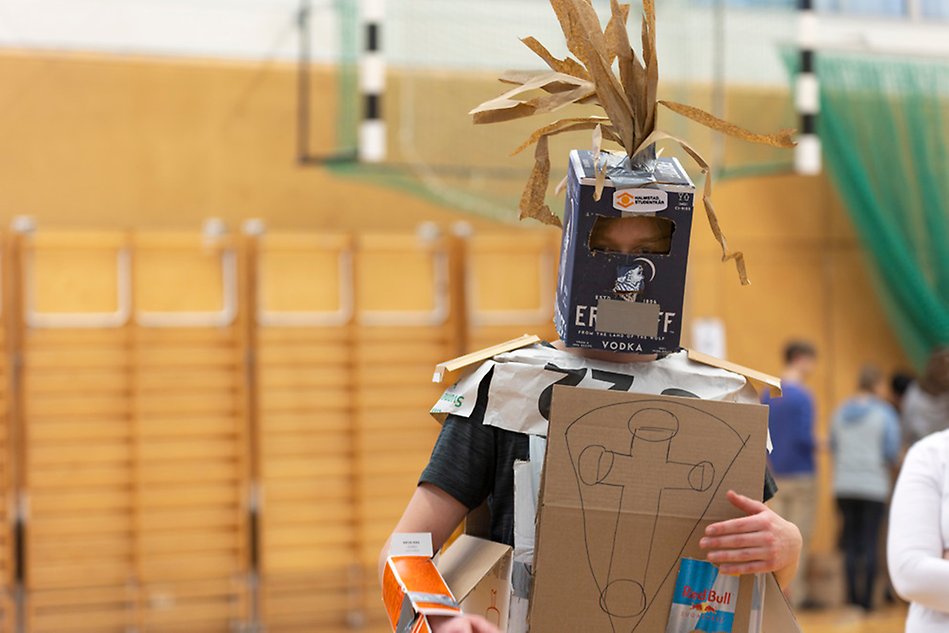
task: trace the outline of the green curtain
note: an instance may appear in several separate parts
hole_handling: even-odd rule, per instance
[[[946,117],[949,111],[949,66],[923,61],[895,61],[820,54],[817,67],[821,90],[821,110],[819,126],[827,169],[846,206],[874,272],[882,303],[908,355],[918,367],[922,366],[931,348],[949,342],[949,165]]]

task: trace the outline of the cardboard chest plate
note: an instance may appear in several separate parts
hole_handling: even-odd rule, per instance
[[[532,633],[575,631],[625,633],[666,631],[681,558],[705,559],[698,542],[708,524],[741,515],[726,499],[728,489],[761,500],[766,457],[767,409],[762,406],[556,386],[554,390],[545,467],[540,500],[530,623]],[[752,577],[743,577],[735,601],[735,631],[747,631],[750,614]]]

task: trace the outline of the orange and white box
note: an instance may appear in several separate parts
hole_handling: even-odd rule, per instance
[[[432,633],[432,631],[426,616],[419,616],[417,620],[410,633]]]
[[[383,575],[383,599],[392,629],[397,633],[410,632],[423,632],[429,630],[425,616],[457,616],[463,614],[460,606],[432,560],[426,556],[390,556],[387,560]]]

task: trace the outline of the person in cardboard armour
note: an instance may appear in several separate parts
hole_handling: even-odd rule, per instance
[[[514,547],[515,543],[515,462],[531,460],[531,442],[543,435],[550,399],[546,388],[557,382],[611,390],[623,385],[638,393],[676,395],[756,404],[758,395],[744,375],[689,360],[684,350],[669,354],[630,354],[571,348],[558,341],[553,344],[540,343],[494,357],[450,390],[474,404],[461,413],[447,415],[429,462],[395,532],[431,532],[435,549],[440,547],[470,512],[486,503],[490,514],[488,538]],[[722,573],[739,574],[774,571],[783,587],[794,577],[802,540],[796,527],[757,501],[733,494],[731,500],[748,517],[711,526],[703,542],[711,562],[720,563]],[[476,616],[466,616],[455,621],[432,621],[434,631],[494,631]],[[770,477],[765,480],[765,500],[776,492]]]
[[[593,151],[570,152],[555,322],[560,340],[512,349],[485,361],[448,390],[432,412],[445,417],[429,463],[394,532],[429,532],[437,550],[472,510],[487,506],[487,538],[514,547],[515,565],[530,566],[533,525],[536,491],[515,490],[516,471],[526,463],[539,475],[554,384],[758,404],[758,395],[747,377],[711,362],[695,362],[679,347],[694,186],[676,159],[656,158],[655,141],[669,137],[656,130],[654,9],[652,0],[644,1],[642,63],[631,49],[624,30],[629,6],[612,2],[612,19],[604,32],[587,0],[552,0],[571,50],[582,61],[555,59],[533,37],[523,40],[551,66],[551,72],[529,76],[513,73],[504,80],[521,86],[474,111],[475,122],[485,123],[552,111],[573,102],[596,103],[605,109],[609,118],[568,119],[543,127],[528,140],[537,143],[536,163],[521,202],[521,216],[561,224],[543,203],[549,169],[547,135],[578,129],[595,129]],[[729,501],[746,516],[708,526],[700,544],[723,574],[774,573],[783,588],[795,575],[801,548],[800,531],[760,502],[729,491]],[[672,110],[714,128],[746,138],[786,147],[788,134],[771,137],[750,134],[687,106],[664,104]],[[484,618],[468,615],[447,619],[429,618],[435,633],[497,632]],[[708,179],[703,199],[725,259],[737,260],[742,281],[746,281],[741,253],[728,253],[709,202],[710,186]],[[611,154],[599,149],[603,137],[621,144],[626,154]],[[515,98],[521,91],[543,89],[549,94],[526,101]],[[602,454],[583,457],[595,480]],[[683,474],[701,489],[704,467]],[[777,491],[768,473],[763,484],[765,501]],[[707,166],[693,149],[680,142],[704,170]],[[614,57],[619,63],[622,82],[609,69]],[[618,465],[613,477],[626,476]]]

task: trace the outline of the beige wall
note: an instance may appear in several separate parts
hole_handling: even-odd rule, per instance
[[[691,316],[720,316],[726,324],[728,348],[731,360],[779,375],[781,368],[781,353],[784,342],[792,336],[814,341],[819,351],[819,365],[810,385],[817,399],[819,435],[826,437],[828,418],[841,400],[854,392],[859,365],[870,361],[888,370],[909,366],[876,300],[867,266],[840,201],[824,178],[782,176],[729,181],[718,187],[715,201],[732,247],[745,251],[752,285],[741,288],[733,266],[716,264],[717,246],[700,215],[696,215],[688,304]],[[831,550],[835,543],[828,454],[823,450],[819,461],[822,496],[814,547],[819,551]]]
[[[8,53],[0,55],[0,223],[20,214],[34,215],[42,225],[98,227],[190,227],[213,215],[234,223],[250,217],[263,217],[276,228],[346,229],[371,227],[382,230],[411,227],[423,220],[448,221],[456,217],[450,211],[404,193],[335,178],[324,169],[296,164],[296,77],[293,67],[252,64]],[[313,77],[314,100],[335,109],[329,73],[317,73]],[[312,146],[323,149],[330,144],[335,111],[314,123]]]
[[[133,59],[10,52],[0,55],[0,222],[6,224],[13,215],[30,214],[46,227],[192,227],[208,216],[220,216],[233,225],[249,217],[260,217],[280,229],[407,231],[425,219],[446,225],[458,219],[468,219],[480,233],[521,230],[457,212],[400,190],[336,177],[324,169],[295,164],[295,78],[293,66],[179,60]],[[812,382],[819,404],[821,433],[834,406],[850,392],[859,363],[872,360],[889,369],[906,363],[876,301],[864,262],[843,209],[826,180],[787,175],[734,180],[718,184],[714,198],[732,247],[745,251],[753,286],[740,288],[732,266],[720,264],[701,210],[697,211],[688,305],[689,316],[718,316],[726,323],[729,355],[733,360],[774,373],[780,371],[780,349],[789,336],[812,339],[821,351],[819,371]],[[419,118],[447,131],[420,137],[417,148],[433,156],[451,156],[458,134],[469,134],[465,120],[437,113],[460,111],[497,90],[484,76],[466,81],[438,75],[407,80],[395,72],[386,116],[398,116],[401,104],[424,103],[420,90],[446,103],[440,110],[433,101]],[[497,160],[515,168],[529,165],[529,157],[505,158],[533,123],[472,131],[473,162],[483,163],[497,147]],[[833,545],[830,497],[824,494],[816,547],[825,551]],[[326,71],[314,75],[314,92],[320,104],[334,104],[334,82]],[[333,115],[315,123],[313,145],[324,148],[332,141]],[[787,107],[778,96],[755,94],[748,98],[759,109]],[[395,128],[389,131],[395,159],[406,157]],[[507,180],[502,187],[515,193],[521,180]],[[557,141],[553,151],[561,156],[570,141]],[[821,462],[825,492],[828,481],[826,456]],[[734,94],[735,112],[748,110]],[[698,143],[708,149],[706,135]]]

